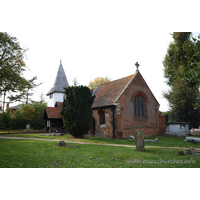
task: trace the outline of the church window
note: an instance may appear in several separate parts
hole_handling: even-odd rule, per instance
[[[51,100],[53,97],[53,93],[51,93],[49,97]]]
[[[144,97],[140,95],[137,95],[134,99],[134,113],[135,117],[144,118],[146,117],[146,103]]]
[[[99,121],[100,125],[105,124],[105,111],[101,109],[101,111],[100,109],[98,113],[99,115]]]
[[[47,120],[47,127],[50,127],[50,120]]]

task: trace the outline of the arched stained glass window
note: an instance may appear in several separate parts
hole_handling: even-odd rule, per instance
[[[146,113],[146,103],[144,97],[140,95],[137,95],[134,99],[134,113],[135,117],[139,117],[143,118],[147,116]]]

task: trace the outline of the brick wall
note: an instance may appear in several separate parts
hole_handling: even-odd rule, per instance
[[[95,122],[95,135],[101,137],[113,137],[113,112],[111,108],[112,107],[108,107],[106,108],[100,108],[102,109],[105,111],[105,124],[101,125],[100,124],[99,115],[98,111],[99,113],[100,107],[99,109],[93,109],[93,115]],[[92,129],[91,128],[89,133],[92,133]],[[115,120],[116,122],[116,119]]]
[[[137,74],[131,83],[122,95],[118,101],[119,105],[121,108],[121,115],[117,117],[117,132],[123,132],[123,138],[127,138],[131,135],[135,135],[135,133],[139,128],[143,131],[145,136],[156,135],[160,134],[159,133],[158,108],[159,105],[148,87],[142,77],[140,73],[137,73]],[[138,95],[139,94],[144,97],[146,105],[146,118],[136,118],[134,115],[134,97]]]
[[[158,113],[159,121],[159,134],[165,134],[166,130],[166,126],[165,121],[166,123],[166,119],[165,115],[160,112]]]
[[[131,135],[135,136],[135,132],[139,129],[142,130],[145,136],[157,135],[162,134],[165,128],[164,121],[165,123],[165,117],[161,116],[158,110],[159,104],[151,92],[149,88],[142,77],[140,73],[137,73],[133,80],[128,87],[121,96],[117,102],[121,111],[122,112],[116,112],[116,107],[114,115],[115,123],[115,136],[118,138],[127,138]],[[99,115],[98,113],[100,109],[93,109],[93,114],[95,121],[95,135],[103,137],[113,137],[113,112],[110,106],[106,108],[102,108],[105,112],[105,125],[100,125],[99,119]],[[144,97],[146,106],[146,118],[136,118],[134,115],[134,97],[139,94]],[[89,132],[92,133],[92,130]]]

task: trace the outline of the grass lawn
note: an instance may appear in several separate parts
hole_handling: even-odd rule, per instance
[[[125,147],[111,146],[87,144],[83,144],[67,143],[67,146],[59,147],[57,141],[24,140],[0,139],[0,168],[71,168],[121,168],[175,168],[173,167],[182,168],[200,168],[200,156],[196,156],[188,155],[178,156],[177,153],[181,148],[171,148],[145,147],[145,151],[141,152],[137,152],[134,147]],[[103,138],[97,138],[98,140],[89,140],[103,143],[115,142],[130,142],[127,140],[115,140]],[[169,139],[173,140],[175,138],[160,136],[166,138],[166,146]],[[194,144],[183,142],[184,145],[189,144],[194,147],[200,144]],[[164,142],[159,141],[156,145],[163,146]],[[179,140],[173,142],[173,144],[182,144]],[[58,137],[63,140],[62,136]],[[89,139],[83,138],[88,141]]]
[[[44,138],[53,139],[66,140],[76,142],[90,142],[94,143],[113,144],[118,144],[131,145],[135,145],[135,142],[129,141],[129,139],[118,139],[104,138],[100,138],[92,136],[87,136],[87,135],[82,138],[75,138],[70,135],[71,134],[66,134],[62,136],[46,136],[38,134],[5,134],[7,135],[2,135],[0,136],[17,137],[37,138]],[[200,148],[200,144],[193,144],[189,142],[184,142],[185,137],[177,137],[159,136],[153,136],[149,137],[145,137],[145,139],[153,139],[158,138],[158,142],[156,143],[145,143],[146,146],[153,146],[172,147],[189,147]]]

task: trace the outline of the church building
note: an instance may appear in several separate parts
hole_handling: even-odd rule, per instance
[[[92,127],[90,130],[90,134],[94,134],[97,136],[110,137],[123,138],[127,138],[131,135],[135,136],[135,132],[139,129],[143,131],[145,136],[149,136],[163,134],[165,133],[166,125],[163,123],[166,122],[165,116],[159,111],[159,104],[155,97],[146,83],[138,69],[139,64],[136,63],[137,68],[136,73],[130,76],[104,84],[99,85],[99,87],[94,90],[92,94],[96,96],[92,107],[93,111],[93,121]]]
[[[145,81],[138,69],[139,65],[137,62],[136,65],[137,69],[135,74],[107,83],[101,84],[95,89],[93,91],[92,95],[96,95],[92,106],[93,114],[92,126],[89,133],[100,137],[106,137],[127,138],[131,135],[135,135],[135,131],[139,129],[143,131],[145,136],[157,135],[165,133],[166,125],[163,123],[166,122],[165,117],[159,110],[160,105]],[[47,94],[52,101],[52,104],[46,107],[43,118],[46,120],[47,130],[50,132],[58,130],[63,130],[62,116],[60,114],[64,97],[64,88],[69,86],[61,61],[55,82],[52,88]]]

